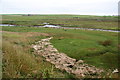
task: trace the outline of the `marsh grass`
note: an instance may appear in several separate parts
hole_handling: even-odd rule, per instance
[[[34,26],[36,25],[43,26],[43,23],[46,22],[51,24],[58,25],[65,27],[76,27],[91,28],[107,29],[111,29],[114,30],[118,29],[118,17],[116,16],[93,16],[85,15],[87,16],[83,15],[37,15],[29,16],[25,15],[27,16],[20,15],[16,16],[12,15],[2,15],[3,21],[2,19],[3,24],[13,24],[21,26],[21,25],[24,26]]]
[[[113,69],[111,70],[118,68],[117,58],[118,56],[118,41],[117,37],[118,37],[117,33],[109,32],[96,31],[78,30],[69,30],[59,29],[45,28],[27,27],[21,27],[17,26],[19,27],[3,27],[4,32],[3,33],[3,40],[8,42],[11,46],[16,46],[15,50],[17,50],[21,53],[27,54],[23,56],[31,55],[32,57],[31,61],[32,60],[36,61],[36,63],[35,63],[30,65],[35,68],[35,64],[37,64],[36,65],[38,69],[36,70],[33,68],[29,68],[29,61],[28,64],[28,72],[26,73],[25,71],[24,75],[25,75],[28,73],[32,73],[32,78],[33,76],[52,77],[70,77],[70,75],[65,74],[67,73],[62,73],[62,72],[55,69],[53,65],[52,67],[51,64],[45,61],[44,58],[41,57],[37,55],[33,55],[33,49],[30,48],[30,45],[37,41],[41,40],[40,39],[52,36],[54,37],[51,41],[51,42],[59,51],[64,53],[73,58],[77,59],[77,60],[81,59],[85,61],[87,63],[94,66],[106,69]],[[31,70],[31,69],[35,70],[36,74],[33,74]],[[3,51],[12,51],[12,49],[8,50],[7,49]],[[26,58],[28,57],[24,57],[27,64]],[[104,44],[108,46],[106,46],[102,45]],[[22,46],[22,49],[18,49],[21,48]],[[98,42],[101,41],[101,43]],[[10,64],[10,63],[11,62],[7,63]],[[7,57],[7,52],[6,55]],[[109,41],[110,39],[110,43]],[[110,61],[112,62],[109,62]],[[44,74],[41,74],[42,73]]]
[[[33,58],[33,57],[28,54],[26,54],[20,46],[18,46],[8,43],[10,42],[5,41],[4,43],[3,41],[3,52],[4,50],[3,55],[4,53],[3,57],[4,55],[3,59],[3,63],[5,63],[3,66],[3,77],[4,77],[19,78],[20,76],[24,78],[24,76],[27,76],[27,74],[33,72],[31,71],[35,70],[35,68],[36,64],[37,64]]]
[[[2,49],[3,53],[3,78],[49,78],[53,77],[52,78],[56,77],[60,78],[58,77],[67,77],[68,75],[69,74],[65,73],[64,74],[58,70],[51,64],[45,61],[44,58],[41,57],[37,55],[37,57],[34,53],[34,51],[31,47],[32,44],[41,39],[47,37],[44,35],[43,37],[43,34],[39,33],[25,33],[11,32],[5,31],[7,32],[3,32],[3,41],[2,45],[3,45]],[[60,75],[57,75],[58,74]]]

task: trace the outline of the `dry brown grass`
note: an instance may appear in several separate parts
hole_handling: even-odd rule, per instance
[[[31,78],[38,77],[36,78],[47,77],[54,77],[58,74],[60,74],[56,77],[65,77],[65,74],[55,69],[55,67],[49,63],[45,61],[42,57],[34,55],[33,53],[33,49],[31,48],[31,44],[32,44],[37,41],[46,36],[50,36],[49,35],[45,33],[29,32],[24,33],[14,32],[8,32],[4,31],[3,34],[3,44],[2,42],[3,46],[2,48],[3,52],[3,78]],[[51,70],[52,72],[54,74],[51,74]],[[47,75],[45,74],[49,74],[49,76]]]

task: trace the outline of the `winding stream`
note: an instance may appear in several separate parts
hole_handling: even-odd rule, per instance
[[[120,32],[120,31],[115,30],[111,30],[99,29],[87,28],[78,28],[68,27],[64,27],[53,25],[47,24],[43,26],[32,26],[35,27],[43,27],[56,28],[69,29],[79,29],[86,30],[90,30],[95,31],[93,30],[97,31],[101,31],[114,32]],[[5,24],[0,24],[0,26],[16,26],[18,25]]]

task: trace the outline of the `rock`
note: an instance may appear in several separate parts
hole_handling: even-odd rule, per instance
[[[58,52],[58,50],[54,48],[53,48],[49,51],[54,52]]]
[[[111,73],[118,73],[119,72],[118,69],[116,69]]]
[[[85,61],[81,60],[76,61],[76,59],[71,58],[65,54],[63,53],[59,53],[57,49],[55,48],[54,47],[49,41],[51,41],[49,40],[53,38],[54,37],[49,37],[51,38],[41,39],[42,40],[35,43],[37,44],[32,46],[35,50],[35,52],[38,52],[36,53],[44,57],[46,60],[47,61],[55,65],[55,67],[59,69],[64,70],[69,73],[75,74],[76,76],[83,77],[87,76],[88,75],[99,74],[104,70],[98,69],[96,67],[89,65],[83,62]],[[118,70],[114,70],[113,73],[119,72],[118,71]]]
[[[35,45],[32,47],[36,50],[38,50],[40,47],[41,46]]]
[[[40,41],[44,42],[48,42],[50,40],[48,39],[43,39]]]
[[[77,64],[81,64],[85,61],[82,60],[80,60],[75,63]]]

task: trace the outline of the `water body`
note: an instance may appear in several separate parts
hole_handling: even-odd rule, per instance
[[[5,24],[0,24],[0,26],[15,26],[17,25]]]
[[[120,31],[114,30],[109,30],[99,29],[87,28],[78,28],[68,27],[64,27],[53,25],[45,24],[47,25],[41,26],[33,26],[36,27],[43,27],[56,28],[69,29],[78,29],[87,30],[91,30],[95,31],[93,30],[97,31],[101,31],[114,32],[120,32]],[[0,24],[0,26],[15,26],[17,25],[5,24]]]
[[[85,28],[78,28],[68,27],[64,27],[52,25],[48,25],[48,24],[42,27],[48,27],[57,28],[70,29],[76,29],[89,30],[101,31],[114,32],[120,32],[120,31],[113,30],[109,30],[99,29]]]
[[[61,28],[68,29],[79,29],[86,30],[90,30],[95,31],[93,30],[97,31],[101,31],[114,32],[120,32],[120,31],[114,30],[110,30],[98,29],[86,28],[75,28],[67,27],[63,27]]]
[[[51,25],[47,25],[49,24],[42,26],[44,27],[49,27],[56,28],[60,28],[62,26]]]

